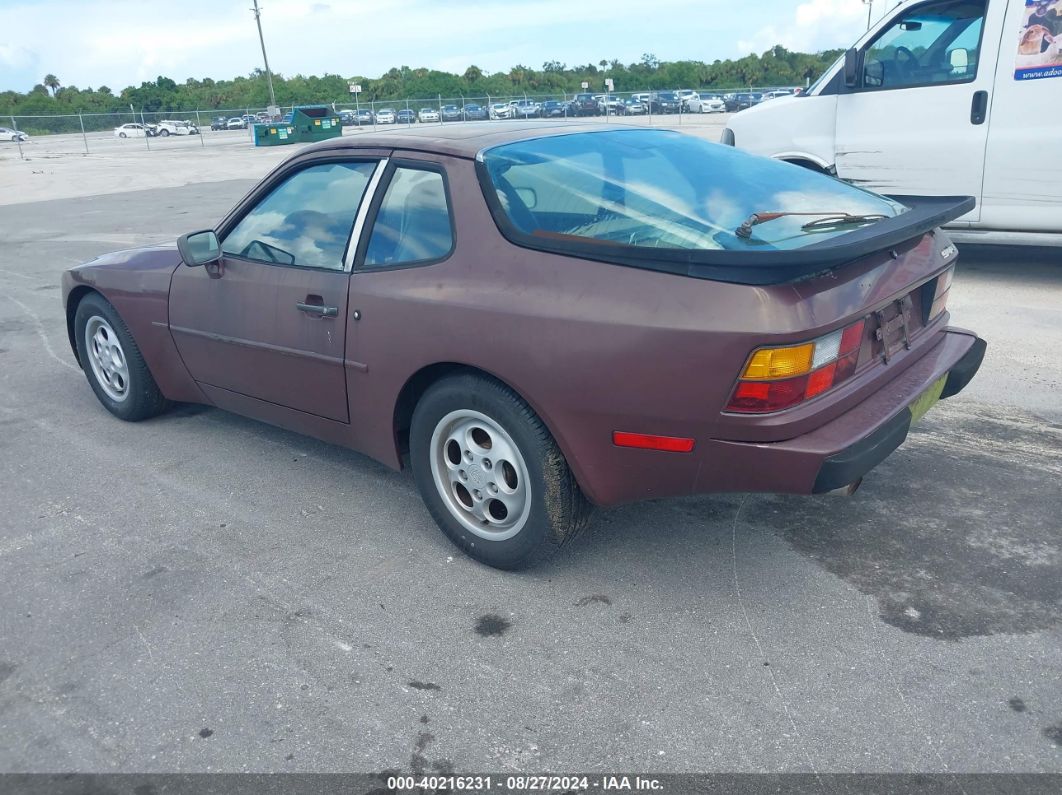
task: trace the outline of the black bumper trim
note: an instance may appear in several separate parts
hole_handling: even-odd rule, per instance
[[[986,341],[980,338],[976,338],[973,345],[969,350],[949,371],[948,377],[940,398],[944,399],[954,396],[964,389],[978,371],[984,358],[987,347]]]
[[[826,459],[821,466],[813,488],[813,493],[819,494],[841,488],[858,480],[879,464],[904,442],[909,431],[913,416],[909,408],[904,409],[875,431],[844,450]],[[972,346],[963,357],[950,368],[940,399],[948,398],[960,392],[972,379],[977,372],[985,355],[987,344],[983,339],[975,338]]]
[[[875,431],[839,453],[826,459],[819,470],[812,492],[818,494],[841,488],[858,480],[879,464],[905,441],[912,421],[912,416],[909,408],[904,408],[901,412]]]

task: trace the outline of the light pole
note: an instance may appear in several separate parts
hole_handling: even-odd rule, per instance
[[[266,52],[260,19],[260,10],[258,4],[258,0],[253,0],[254,6],[251,10],[254,14],[259,34],[263,57],[268,84],[270,94],[271,108],[276,108],[276,103],[270,69]]]
[[[869,30],[871,26],[872,11],[873,5],[874,0],[863,0],[863,3],[868,7],[867,22],[867,30]]]

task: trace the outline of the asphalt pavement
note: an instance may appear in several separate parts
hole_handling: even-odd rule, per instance
[[[122,424],[99,406],[69,350],[58,288],[61,270],[106,251],[164,240],[214,223],[252,184],[237,181],[0,206],[0,635],[0,771],[584,771],[949,772],[1062,771],[1062,251],[964,250],[951,301],[954,324],[977,330],[991,345],[981,374],[965,393],[936,407],[852,499],[708,495],[597,512],[590,532],[542,569],[513,575],[484,568],[461,555],[432,524],[408,473],[395,473],[357,454],[210,408],[184,406],[145,424]]]

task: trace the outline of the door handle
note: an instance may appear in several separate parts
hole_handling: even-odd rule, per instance
[[[316,315],[322,317],[338,317],[338,307],[332,306],[326,306],[322,304],[317,304],[298,302],[296,304],[297,309],[311,315]]]
[[[984,90],[975,91],[972,98],[970,120],[973,125],[979,125],[984,123],[987,115],[988,97],[988,92]]]

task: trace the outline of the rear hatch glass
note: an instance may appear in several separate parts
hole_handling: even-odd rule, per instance
[[[526,236],[543,239],[570,239],[610,246],[687,251],[777,251],[803,248],[906,211],[904,205],[824,175],[668,130],[623,130],[548,137],[515,142],[488,149],[479,156],[506,220]]]

